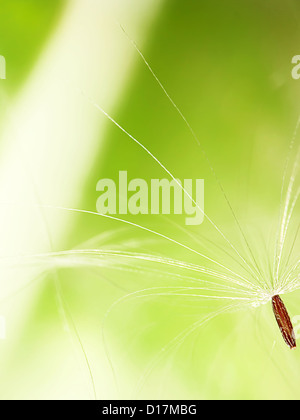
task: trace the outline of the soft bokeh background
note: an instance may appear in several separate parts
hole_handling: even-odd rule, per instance
[[[2,0],[0,6],[0,52],[7,60],[7,80],[0,80],[1,115],[0,191],[1,195],[1,248],[0,314],[6,317],[6,339],[0,341],[0,395],[1,399],[30,398],[100,398],[294,399],[299,397],[300,360],[298,350],[290,352],[284,343],[274,320],[270,304],[220,313],[229,303],[177,295],[160,296],[157,289],[147,297],[142,293],[123,299],[127,295],[147,288],[185,285],[185,271],[154,263],[130,262],[119,256],[90,258],[79,252],[63,263],[59,258],[37,257],[41,254],[74,249],[93,249],[148,253],[209,266],[198,255],[137,227],[92,214],[75,212],[70,208],[96,212],[97,182],[100,178],[118,179],[119,170],[127,170],[130,178],[163,178],[167,175],[152,158],[102,114],[92,103],[96,103],[145,146],[179,179],[200,178],[205,180],[205,211],[248,262],[250,256],[216,179],[220,181],[268,281],[269,263],[273,258],[283,173],[290,142],[298,120],[300,83],[291,78],[291,58],[299,52],[300,28],[300,8],[296,0],[250,1],[219,0],[207,2],[192,0],[107,0],[37,1]],[[238,271],[238,264],[225,253],[234,254],[233,250],[207,221],[194,228],[185,226],[183,216],[160,216],[142,215],[122,218],[168,236]],[[201,143],[200,147],[141,59],[129,38],[134,40],[173,99],[187,118]],[[299,292],[283,296],[292,316],[299,315]],[[213,318],[180,341],[180,335],[185,329],[206,317]],[[286,248],[291,247],[300,216],[296,207]],[[296,262],[300,249],[298,240],[292,256]],[[201,152],[204,148],[210,164]]]

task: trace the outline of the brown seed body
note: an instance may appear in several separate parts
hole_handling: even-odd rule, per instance
[[[279,295],[272,296],[272,305],[274,314],[278,325],[284,340],[288,346],[292,349],[296,348],[296,341],[292,323],[286,308],[282,300]]]

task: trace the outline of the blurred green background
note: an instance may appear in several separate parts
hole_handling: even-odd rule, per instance
[[[0,342],[0,398],[161,399],[299,399],[300,360],[298,351],[291,352],[284,343],[274,320],[270,303],[254,308],[243,305],[225,310],[232,302],[222,298],[213,300],[198,296],[186,297],[179,288],[190,284],[186,276],[202,280],[201,274],[153,262],[130,260],[117,255],[97,257],[78,253],[66,258],[36,256],[40,254],[76,249],[145,253],[215,268],[197,254],[137,227],[90,214],[64,210],[60,207],[96,212],[97,182],[102,178],[118,179],[119,170],[128,171],[129,178],[155,179],[168,177],[159,165],[94,106],[94,101],[148,149],[179,179],[205,179],[205,212],[248,262],[251,257],[218,183],[219,179],[263,272],[263,281],[267,284],[276,238],[282,179],[289,147],[299,116],[300,83],[291,78],[291,58],[299,53],[300,27],[300,6],[295,0],[243,1],[150,0],[141,5],[138,0],[114,1],[32,1],[1,0],[0,52],[7,60],[7,80],[0,81],[1,107],[1,158],[0,189],[3,205],[2,224],[1,313],[6,317],[7,338]],[[127,215],[119,217],[170,237],[247,277],[247,271],[236,261],[238,256],[207,219],[199,227],[184,226],[184,216]],[[160,80],[191,125],[201,143],[200,147],[117,22],[135,41]],[[293,317],[299,314],[299,294],[297,290],[283,297]],[[299,221],[299,210],[296,206],[286,243],[288,255]],[[178,293],[161,296],[158,289],[124,297],[137,291],[156,287],[175,287]],[[292,262],[299,260],[299,239],[294,245]],[[184,337],[186,329],[208,318],[206,322]],[[199,295],[209,294],[203,282]],[[26,189],[21,183],[27,178]]]

